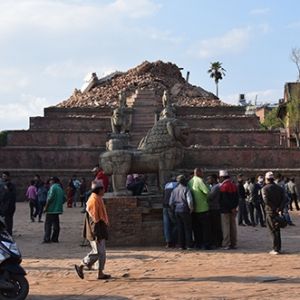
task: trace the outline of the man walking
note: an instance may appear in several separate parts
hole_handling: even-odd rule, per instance
[[[267,226],[271,234],[273,245],[273,250],[269,253],[273,255],[278,255],[281,250],[281,241],[280,228],[275,223],[275,219],[283,209],[285,204],[285,200],[284,189],[280,186],[274,182],[274,176],[272,172],[267,172],[265,176],[266,184],[262,189],[262,194],[263,200],[265,204],[266,214],[266,218]]]
[[[57,243],[59,242],[60,224],[59,215],[63,213],[63,204],[66,200],[65,193],[61,187],[59,179],[56,177],[52,177],[50,180],[50,188],[47,196],[47,200],[45,208],[45,212],[46,214],[44,230],[45,230],[43,243],[51,243],[49,242]]]
[[[103,271],[105,266],[106,258],[106,253],[105,242],[108,238],[108,217],[104,203],[102,198],[104,194],[105,188],[103,182],[99,180],[93,180],[91,187],[92,192],[86,204],[86,213],[85,218],[83,235],[85,239],[89,240],[92,249],[83,259],[80,265],[75,265],[75,269],[78,275],[82,279],[84,279],[84,274],[83,269],[85,266],[90,270],[97,261],[98,263],[98,274],[97,279],[109,279],[111,276],[108,274],[104,274]]]
[[[194,168],[194,175],[187,184],[192,193],[194,202],[194,209],[192,215],[192,226],[194,235],[195,243],[195,248],[207,250],[211,249],[210,242],[210,224],[208,198],[209,189],[203,180],[203,171],[199,168]]]
[[[295,207],[298,212],[300,210],[298,202],[298,196],[299,196],[297,187],[295,183],[295,179],[296,178],[292,177],[287,184],[287,187],[290,194],[291,195],[290,208],[291,212],[293,209],[293,202],[295,205]]]

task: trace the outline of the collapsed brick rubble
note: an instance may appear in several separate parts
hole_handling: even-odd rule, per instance
[[[146,61],[140,65],[125,72],[115,72],[112,76],[108,76],[105,80],[101,79],[96,82],[95,86],[86,91],[75,90],[73,94],[66,100],[56,105],[59,107],[102,107],[106,106],[113,107],[117,106],[118,92],[124,89],[128,97],[138,89],[153,89],[157,95],[162,95],[163,91],[167,89],[170,93],[173,102],[180,106],[223,106],[227,105],[219,100],[213,93],[208,92],[200,87],[192,85],[185,80],[182,75],[180,69],[177,65],[170,63],[166,63],[159,61],[151,63]]]

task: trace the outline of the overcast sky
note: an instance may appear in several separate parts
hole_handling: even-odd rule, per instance
[[[87,73],[96,72],[99,78],[115,70],[125,71],[136,66],[146,60],[152,62],[158,60],[174,63],[183,68],[183,77],[190,70],[190,82],[212,92],[216,92],[214,82],[207,73],[211,61],[221,61],[227,72],[219,87],[219,98],[226,102],[236,104],[240,93],[245,93],[247,100],[262,102],[276,102],[283,97],[284,83],[297,80],[297,68],[290,59],[291,48],[300,47],[300,0],[273,1],[257,0],[246,1],[236,0],[216,1],[198,0],[36,0],[1,0],[0,8],[0,130],[13,129],[28,129],[29,116],[43,115],[43,108],[54,105],[68,98],[75,88],[80,88]]]

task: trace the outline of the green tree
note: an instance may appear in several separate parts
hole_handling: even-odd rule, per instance
[[[297,147],[300,148],[300,100],[297,96],[297,98],[292,98],[287,104],[287,113],[288,115],[287,122],[286,126],[291,129],[291,135],[295,138]]]
[[[281,119],[277,117],[278,108],[276,107],[271,110],[271,111],[266,114],[264,121],[261,125],[266,129],[274,129],[284,127],[284,123]]]
[[[222,80],[225,75],[226,70],[222,67],[222,63],[218,61],[214,62],[212,62],[209,70],[207,71],[210,75],[210,77],[214,79],[216,86],[216,95],[218,98],[218,84],[220,80]]]

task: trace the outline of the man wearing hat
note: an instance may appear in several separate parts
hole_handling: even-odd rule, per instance
[[[281,250],[281,239],[280,230],[279,226],[276,226],[275,223],[274,218],[279,215],[279,214],[283,209],[285,204],[285,200],[284,189],[280,186],[274,182],[274,176],[273,172],[267,172],[265,175],[266,185],[262,189],[262,197],[265,204],[266,214],[266,220],[267,226],[271,234],[272,238],[273,246],[273,250],[269,254],[278,255]]]
[[[83,269],[85,266],[90,270],[97,261],[98,263],[98,274],[97,279],[103,280],[104,279],[108,279],[112,276],[103,272],[105,266],[106,258],[106,251],[105,242],[108,238],[108,223],[109,223],[105,205],[102,198],[104,194],[104,186],[102,181],[98,180],[93,180],[91,187],[92,192],[86,204],[86,211],[83,234],[83,237],[89,241],[92,249],[83,259],[80,265],[75,265],[75,269],[78,275],[82,279],[84,279],[84,274]]]
[[[235,220],[237,212],[237,208],[239,201],[239,197],[237,187],[231,180],[227,170],[219,170],[220,184],[220,200],[221,220],[222,224],[223,240],[222,245],[224,250],[236,249],[237,239],[237,235],[236,220]]]

